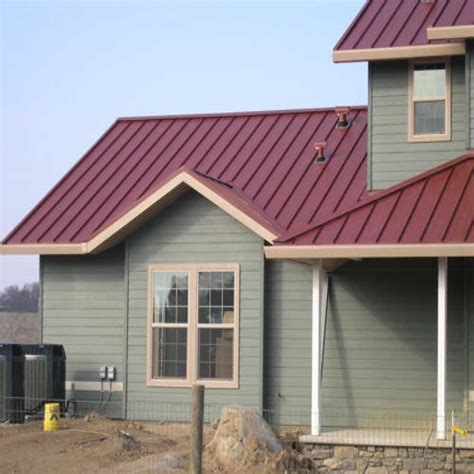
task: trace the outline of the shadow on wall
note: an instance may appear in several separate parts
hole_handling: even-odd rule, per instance
[[[332,275],[332,289],[330,293],[323,374],[323,426],[356,426],[385,427],[393,422],[398,425],[400,417],[418,419],[423,414],[432,414],[436,408],[437,321],[436,312],[437,293],[436,260],[413,259],[409,261],[381,260],[348,263]],[[463,338],[463,263],[461,259],[451,259],[449,272],[448,323],[448,406],[462,411],[463,401],[465,361]]]
[[[40,318],[38,313],[22,313],[0,312],[0,341],[4,342],[27,343],[39,342],[39,338]]]

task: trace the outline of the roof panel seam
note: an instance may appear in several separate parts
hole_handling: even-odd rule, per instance
[[[472,170],[470,174],[468,177],[461,193],[460,194],[454,209],[448,222],[446,228],[443,233],[442,240],[444,241],[451,226],[454,218],[457,213],[460,203],[461,203],[467,188],[473,175]]]
[[[308,139],[296,157],[295,162],[296,163],[300,161],[303,154],[308,148],[310,143],[314,140],[314,134],[318,131],[320,126],[324,120],[325,116],[319,120],[314,131],[310,135]],[[279,182],[279,186],[275,186],[274,191],[270,195],[263,207],[266,209],[271,201],[273,200],[281,185],[287,178],[292,169],[289,166],[287,171]],[[278,218],[279,213],[278,212],[275,218]],[[285,206],[287,201],[285,201],[284,204]]]
[[[242,124],[223,148],[219,154],[214,158],[214,160],[208,167],[205,171],[206,174],[209,174],[214,166],[219,162],[219,157],[220,159],[223,154],[225,154],[229,147],[233,144],[235,140],[243,129],[248,123],[250,119],[250,117],[245,117],[245,119]]]
[[[438,196],[435,204],[430,214],[429,221],[428,219],[425,228],[424,228],[420,237],[420,242],[424,242],[425,236],[431,223],[442,198],[454,172],[454,168],[449,170],[447,171],[449,171],[448,175]]]
[[[142,128],[144,124],[140,124],[137,128],[132,134],[118,150],[114,153],[112,155],[108,161],[104,163],[102,167],[94,174],[94,178],[90,181],[85,183],[79,192],[77,189],[71,187],[68,190],[58,203],[62,201],[69,192],[74,190],[82,194],[92,185],[97,178],[103,171],[129,143],[136,135]],[[40,240],[54,227],[69,209],[75,204],[76,200],[74,199],[53,219],[50,225],[42,232],[38,238]],[[61,229],[55,233],[52,239],[53,242],[56,242],[59,236],[64,231]],[[78,181],[84,177],[85,173],[79,178]],[[92,166],[87,169],[87,173],[92,167]],[[53,209],[56,207],[55,205]]]
[[[307,118],[304,121],[288,144],[282,152],[274,165],[271,169],[267,176],[266,183],[271,177],[275,171],[275,170],[279,165],[295,142],[305,128],[311,116],[308,114]],[[263,183],[259,188],[255,194],[254,193],[253,199],[256,199],[264,187],[265,183]]]

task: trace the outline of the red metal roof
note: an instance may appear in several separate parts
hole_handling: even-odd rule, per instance
[[[157,190],[178,170],[190,170],[215,185],[216,191],[259,215],[279,236],[318,221],[357,201],[366,190],[367,116],[365,107],[353,107],[349,115],[350,127],[346,129],[336,128],[336,115],[333,109],[321,109],[273,112],[131,118],[118,119],[92,148],[63,178],[4,240],[5,244],[66,243],[85,243],[113,223]],[[315,164],[314,142],[327,141],[326,155],[330,158],[326,164]]]
[[[298,233],[284,237],[279,241],[300,245],[375,244],[467,243],[474,243],[474,151],[419,175],[364,200],[345,211],[337,213],[329,219]]]
[[[415,46],[425,45],[429,44],[427,37],[427,27],[461,26],[474,24],[474,0],[435,0],[431,2],[423,2],[419,0],[368,0],[337,44],[334,49],[338,51],[345,50]]]

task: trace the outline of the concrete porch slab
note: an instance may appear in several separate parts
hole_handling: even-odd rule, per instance
[[[361,429],[342,429],[325,432],[318,436],[308,435],[302,435],[299,439],[301,443],[320,444],[365,446],[381,446],[422,448],[426,447],[435,448],[452,448],[452,438],[450,432],[446,440],[442,441],[436,439],[436,430],[408,430],[386,429]],[[466,436],[456,435],[456,448],[467,449],[474,449],[474,434],[472,432]]]

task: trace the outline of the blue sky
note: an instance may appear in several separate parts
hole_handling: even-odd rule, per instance
[[[226,1],[82,2],[65,0],[60,2],[1,2],[1,52],[0,234],[2,238],[82,155],[117,116],[299,108],[367,103],[366,64],[334,65],[331,59],[331,50],[364,2],[360,0],[334,1]],[[0,257],[0,286],[38,280],[38,257]]]

